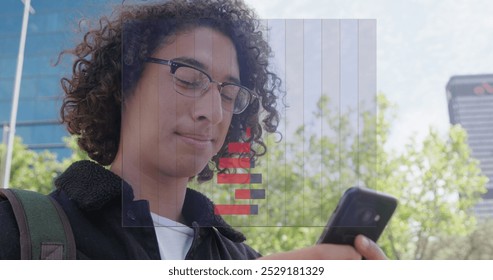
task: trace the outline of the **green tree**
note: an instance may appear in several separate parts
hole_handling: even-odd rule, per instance
[[[479,220],[476,228],[469,234],[465,236],[457,235],[453,235],[439,236],[430,241],[429,248],[426,253],[425,258],[430,259],[454,259],[475,260],[482,259],[489,260],[493,259],[493,240],[491,237],[493,234],[493,220]]]
[[[18,188],[36,191],[46,194],[53,190],[53,179],[63,171],[63,166],[56,160],[56,155],[48,151],[44,151],[39,153],[28,149],[22,142],[22,138],[16,137],[14,143],[13,155],[12,160],[9,187],[14,188]],[[0,147],[0,159],[2,159],[2,172],[4,169],[3,165],[6,154],[6,146],[2,144]]]
[[[91,160],[85,151],[81,150],[78,145],[77,142],[77,137],[75,136],[68,136],[63,138],[63,140],[68,148],[72,150],[72,155],[68,158],[62,160],[62,165],[64,169],[68,168],[71,164],[77,161],[84,160]]]
[[[431,129],[428,135],[421,144],[417,144],[415,140],[411,140],[404,153],[393,159],[401,174],[391,174],[391,170],[381,172],[378,182],[379,189],[386,190],[390,188],[390,183],[399,184],[401,190],[392,190],[399,197],[401,204],[394,220],[384,237],[393,257],[399,258],[423,259],[432,257],[428,252],[431,241],[441,236],[465,236],[471,233],[476,225],[476,220],[470,208],[479,201],[480,197],[485,191],[486,177],[482,175],[478,162],[470,157],[470,150],[466,142],[467,136],[464,130],[459,126],[455,126],[450,129],[446,139],[441,139],[436,131]],[[409,244],[404,248],[400,248],[403,244]]]
[[[280,144],[271,139],[267,140],[270,154],[261,163],[260,170],[266,178],[265,188],[269,197],[257,218],[250,218],[250,225],[266,225],[271,227],[250,226],[243,229],[253,247],[266,254],[282,250],[288,250],[313,244],[321,233],[323,225],[334,208],[341,194],[347,187],[359,183],[371,188],[394,195],[399,199],[400,205],[379,243],[391,259],[417,259],[430,258],[431,243],[439,237],[452,236],[466,236],[474,230],[477,221],[470,212],[471,206],[479,201],[481,194],[485,192],[486,177],[482,175],[477,161],[471,158],[466,132],[459,126],[451,127],[447,136],[441,137],[433,128],[421,143],[412,137],[401,152],[385,150],[394,107],[381,94],[378,98],[378,112],[377,116],[365,112],[362,116],[363,129],[358,133],[349,123],[350,115],[336,116],[327,110],[328,99],[321,99],[315,117],[321,118],[327,131],[323,135],[306,133],[310,130],[301,126],[294,141]],[[302,141],[307,143],[303,150]]]

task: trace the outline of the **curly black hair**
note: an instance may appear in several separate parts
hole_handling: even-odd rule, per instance
[[[276,108],[281,79],[268,69],[271,50],[265,39],[261,24],[252,10],[239,0],[173,0],[158,4],[121,6],[113,18],[102,17],[97,27],[86,32],[82,41],[73,49],[61,53],[75,55],[71,78],[62,78],[61,83],[65,94],[61,110],[61,118],[70,133],[78,136],[78,144],[81,149],[87,152],[90,158],[103,165],[110,165],[115,158],[119,145],[122,101],[131,94],[142,73],[146,57],[152,53],[171,35],[186,29],[202,26],[213,28],[227,36],[232,40],[237,52],[241,83],[257,94],[259,98],[254,100],[243,113],[234,115],[225,141],[218,154],[211,159],[221,174],[229,170],[219,168],[219,158],[236,156],[228,152],[228,142],[250,142],[252,147],[250,154],[246,155],[254,160],[265,154],[267,148],[262,139],[262,127],[268,132],[276,132],[279,121],[279,114]],[[207,181],[213,177],[213,172],[209,164],[198,175],[198,181]],[[250,131],[248,138],[245,133],[248,127]]]

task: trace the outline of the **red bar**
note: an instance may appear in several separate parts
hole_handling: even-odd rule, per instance
[[[250,174],[218,174],[217,177],[217,183],[220,184],[249,184],[250,182]]]
[[[251,205],[215,205],[214,211],[216,215],[251,215]]]
[[[246,137],[249,138],[251,134],[251,129],[252,128],[248,127],[246,129]]]
[[[482,85],[483,87],[488,93],[493,94],[493,86],[491,86],[491,85],[487,83],[483,83]],[[248,132],[248,127],[247,130]]]
[[[249,153],[250,151],[250,143],[245,143],[233,142],[228,144],[228,152],[231,153]]]
[[[250,158],[220,158],[219,163],[219,168],[250,168]]]
[[[236,189],[235,192],[235,199],[250,199],[250,190],[248,189]]]

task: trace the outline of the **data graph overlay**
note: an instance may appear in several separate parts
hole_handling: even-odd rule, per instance
[[[251,104],[260,111],[258,119],[248,121],[246,127],[241,127],[240,139],[229,142],[227,147],[228,155],[220,156],[217,173],[213,179],[196,187],[214,202],[216,213],[232,226],[325,226],[342,193],[351,186],[364,186],[375,178],[372,173],[376,168],[376,107],[376,20],[368,19],[296,19],[290,20],[272,19],[261,21],[268,31],[266,38],[273,52],[269,60],[269,70],[280,78],[279,90],[272,93],[278,97],[275,108],[279,114],[276,133],[270,133],[265,130],[271,108],[263,107],[269,103],[268,97],[258,89],[259,96]],[[249,110],[241,114],[233,116],[234,120],[247,117]],[[490,88],[483,86],[485,95]],[[232,128],[239,127],[232,122]],[[257,124],[262,128],[261,135]],[[251,122],[251,130],[247,128]]]

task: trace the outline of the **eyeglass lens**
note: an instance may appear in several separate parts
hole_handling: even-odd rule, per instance
[[[211,83],[209,77],[199,70],[189,67],[184,66],[176,69],[174,76],[174,85],[176,91],[183,95],[191,97],[199,97],[208,89]],[[246,90],[239,86],[231,84],[226,84],[221,86],[220,87],[220,91],[223,109],[237,113],[241,112],[248,106],[250,95]]]

